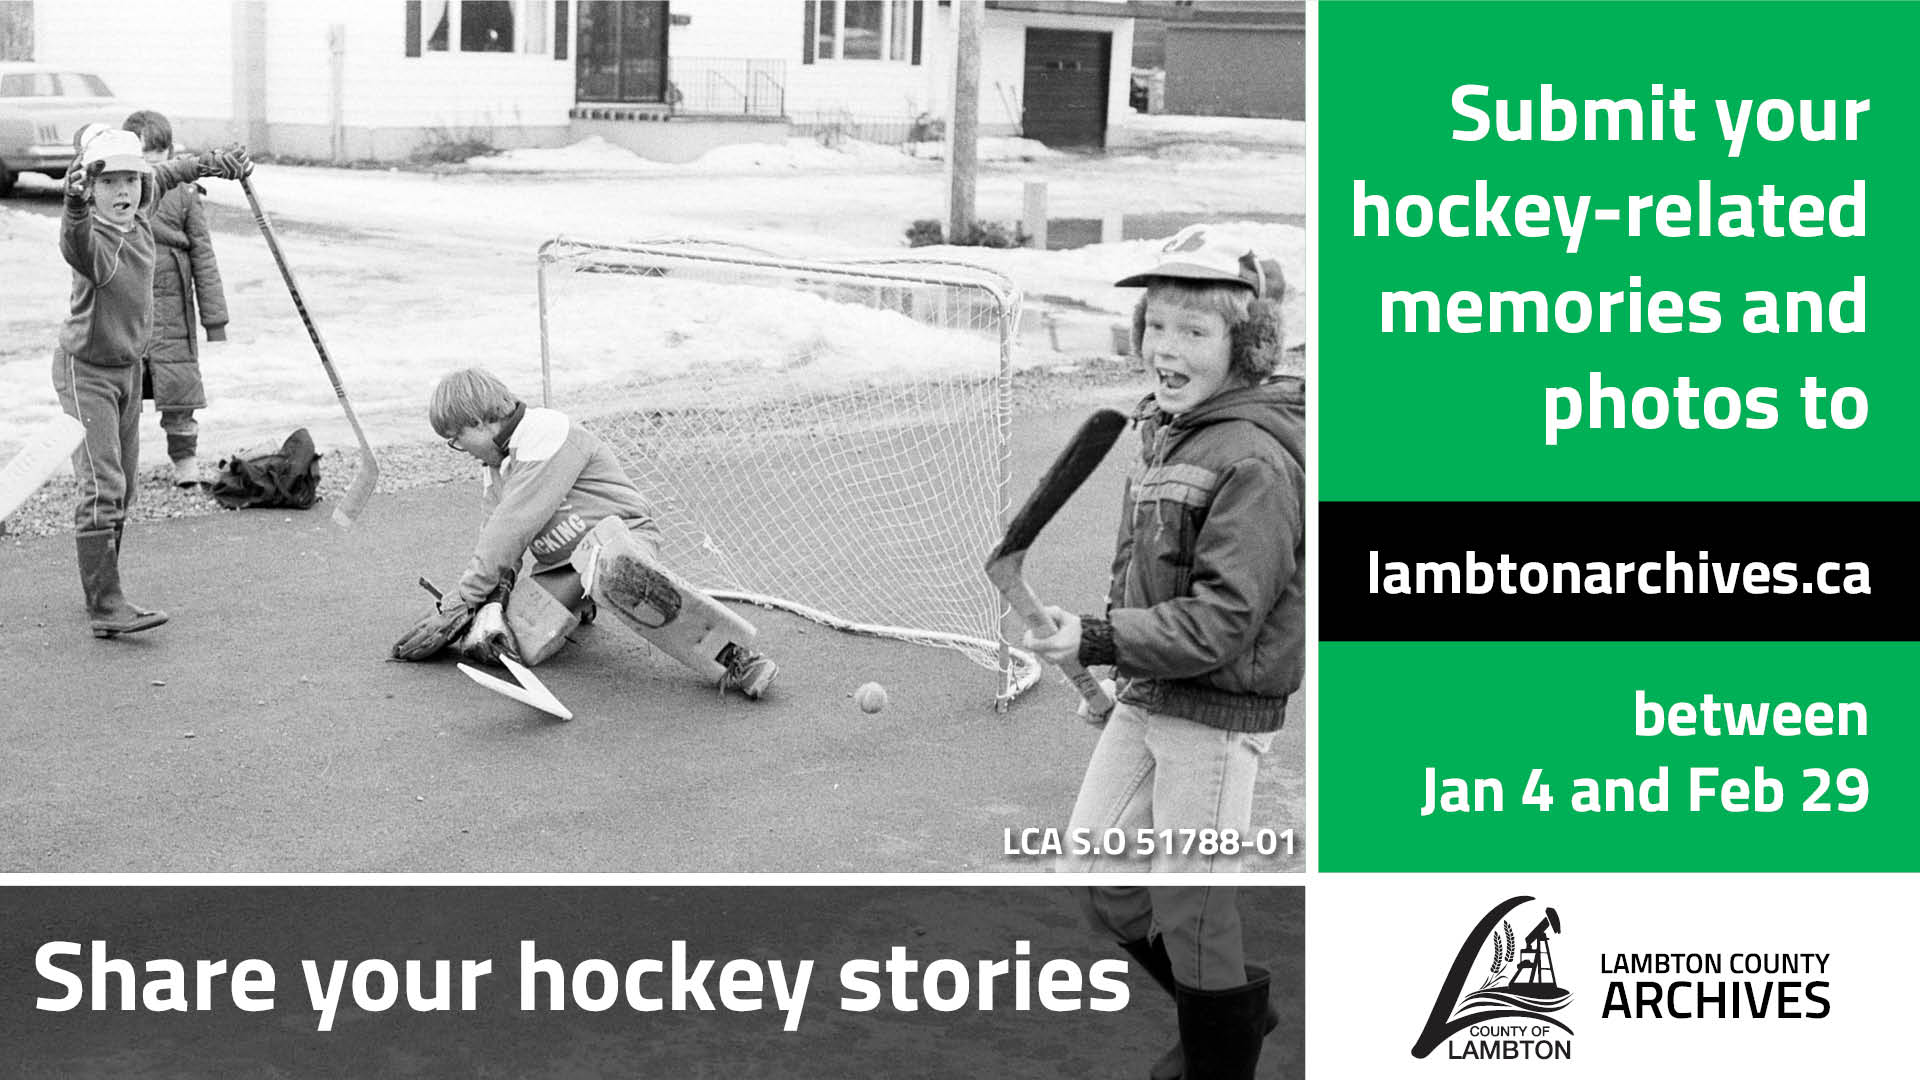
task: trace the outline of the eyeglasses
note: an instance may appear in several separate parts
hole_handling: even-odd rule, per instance
[[[461,443],[461,440],[469,428],[464,427],[445,440],[447,446],[452,450],[464,452],[464,448]]]

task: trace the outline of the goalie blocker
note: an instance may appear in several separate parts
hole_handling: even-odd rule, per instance
[[[504,616],[515,645],[520,662],[529,667],[536,666],[557,653],[567,642],[569,636],[583,621],[581,597],[575,597],[572,607],[565,603],[532,575],[523,576],[510,593],[503,607]]]

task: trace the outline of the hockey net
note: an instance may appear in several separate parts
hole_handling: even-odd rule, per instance
[[[658,509],[666,564],[717,597],[780,608],[837,628],[952,649],[999,673],[1002,705],[1038,679],[1038,662],[1003,639],[1004,601],[985,579],[982,565],[1003,528],[1009,494],[1010,350],[1019,312],[1019,292],[1001,275],[963,264],[898,259],[851,261],[800,260],[691,238],[614,245],[563,238],[543,244],[538,259],[544,396],[606,442]]]

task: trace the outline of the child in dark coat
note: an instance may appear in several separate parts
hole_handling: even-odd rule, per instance
[[[1115,667],[1118,699],[1087,769],[1069,824],[1074,836],[1124,835],[1128,857],[1063,860],[1065,870],[1232,871],[1253,847],[1252,800],[1259,761],[1282,723],[1288,698],[1300,687],[1304,666],[1305,379],[1284,367],[1279,266],[1217,229],[1195,225],[1169,240],[1154,267],[1116,283],[1147,289],[1135,312],[1135,347],[1155,376],[1155,388],[1136,411],[1143,447],[1127,483],[1107,611],[1083,617],[1049,607],[1059,632],[1025,643],[1045,659]],[[1096,928],[1112,935],[1176,999],[1181,1043],[1155,1070],[1155,1076],[1251,1077],[1263,1037],[1278,1020],[1269,1005],[1269,974],[1248,964],[1230,888],[1128,885],[1082,889],[1085,911]]]
[[[209,342],[225,342],[228,316],[221,278],[210,237],[200,186],[184,182],[163,193],[151,216],[156,248],[153,287],[153,329],[145,360],[145,379],[161,421],[176,486],[195,487],[203,483],[197,456],[199,430],[194,411],[207,405],[199,358],[196,322],[204,328]],[[140,110],[127,117],[123,128],[141,136],[144,157],[154,165],[171,159],[175,149],[169,119],[156,111]]]

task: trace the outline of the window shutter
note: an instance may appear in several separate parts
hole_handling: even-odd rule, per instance
[[[422,56],[421,40],[422,0],[409,0],[405,5],[405,57],[418,57]]]
[[[806,0],[803,6],[803,40],[802,65],[815,63],[815,35],[818,3],[814,0]]]
[[[554,58],[558,61],[566,61],[569,56],[570,33],[569,28],[569,0],[556,0],[554,11]]]
[[[915,0],[911,3],[912,19],[911,44],[911,65],[918,65],[922,64],[922,43],[923,21],[922,9],[923,5],[919,0]]]

